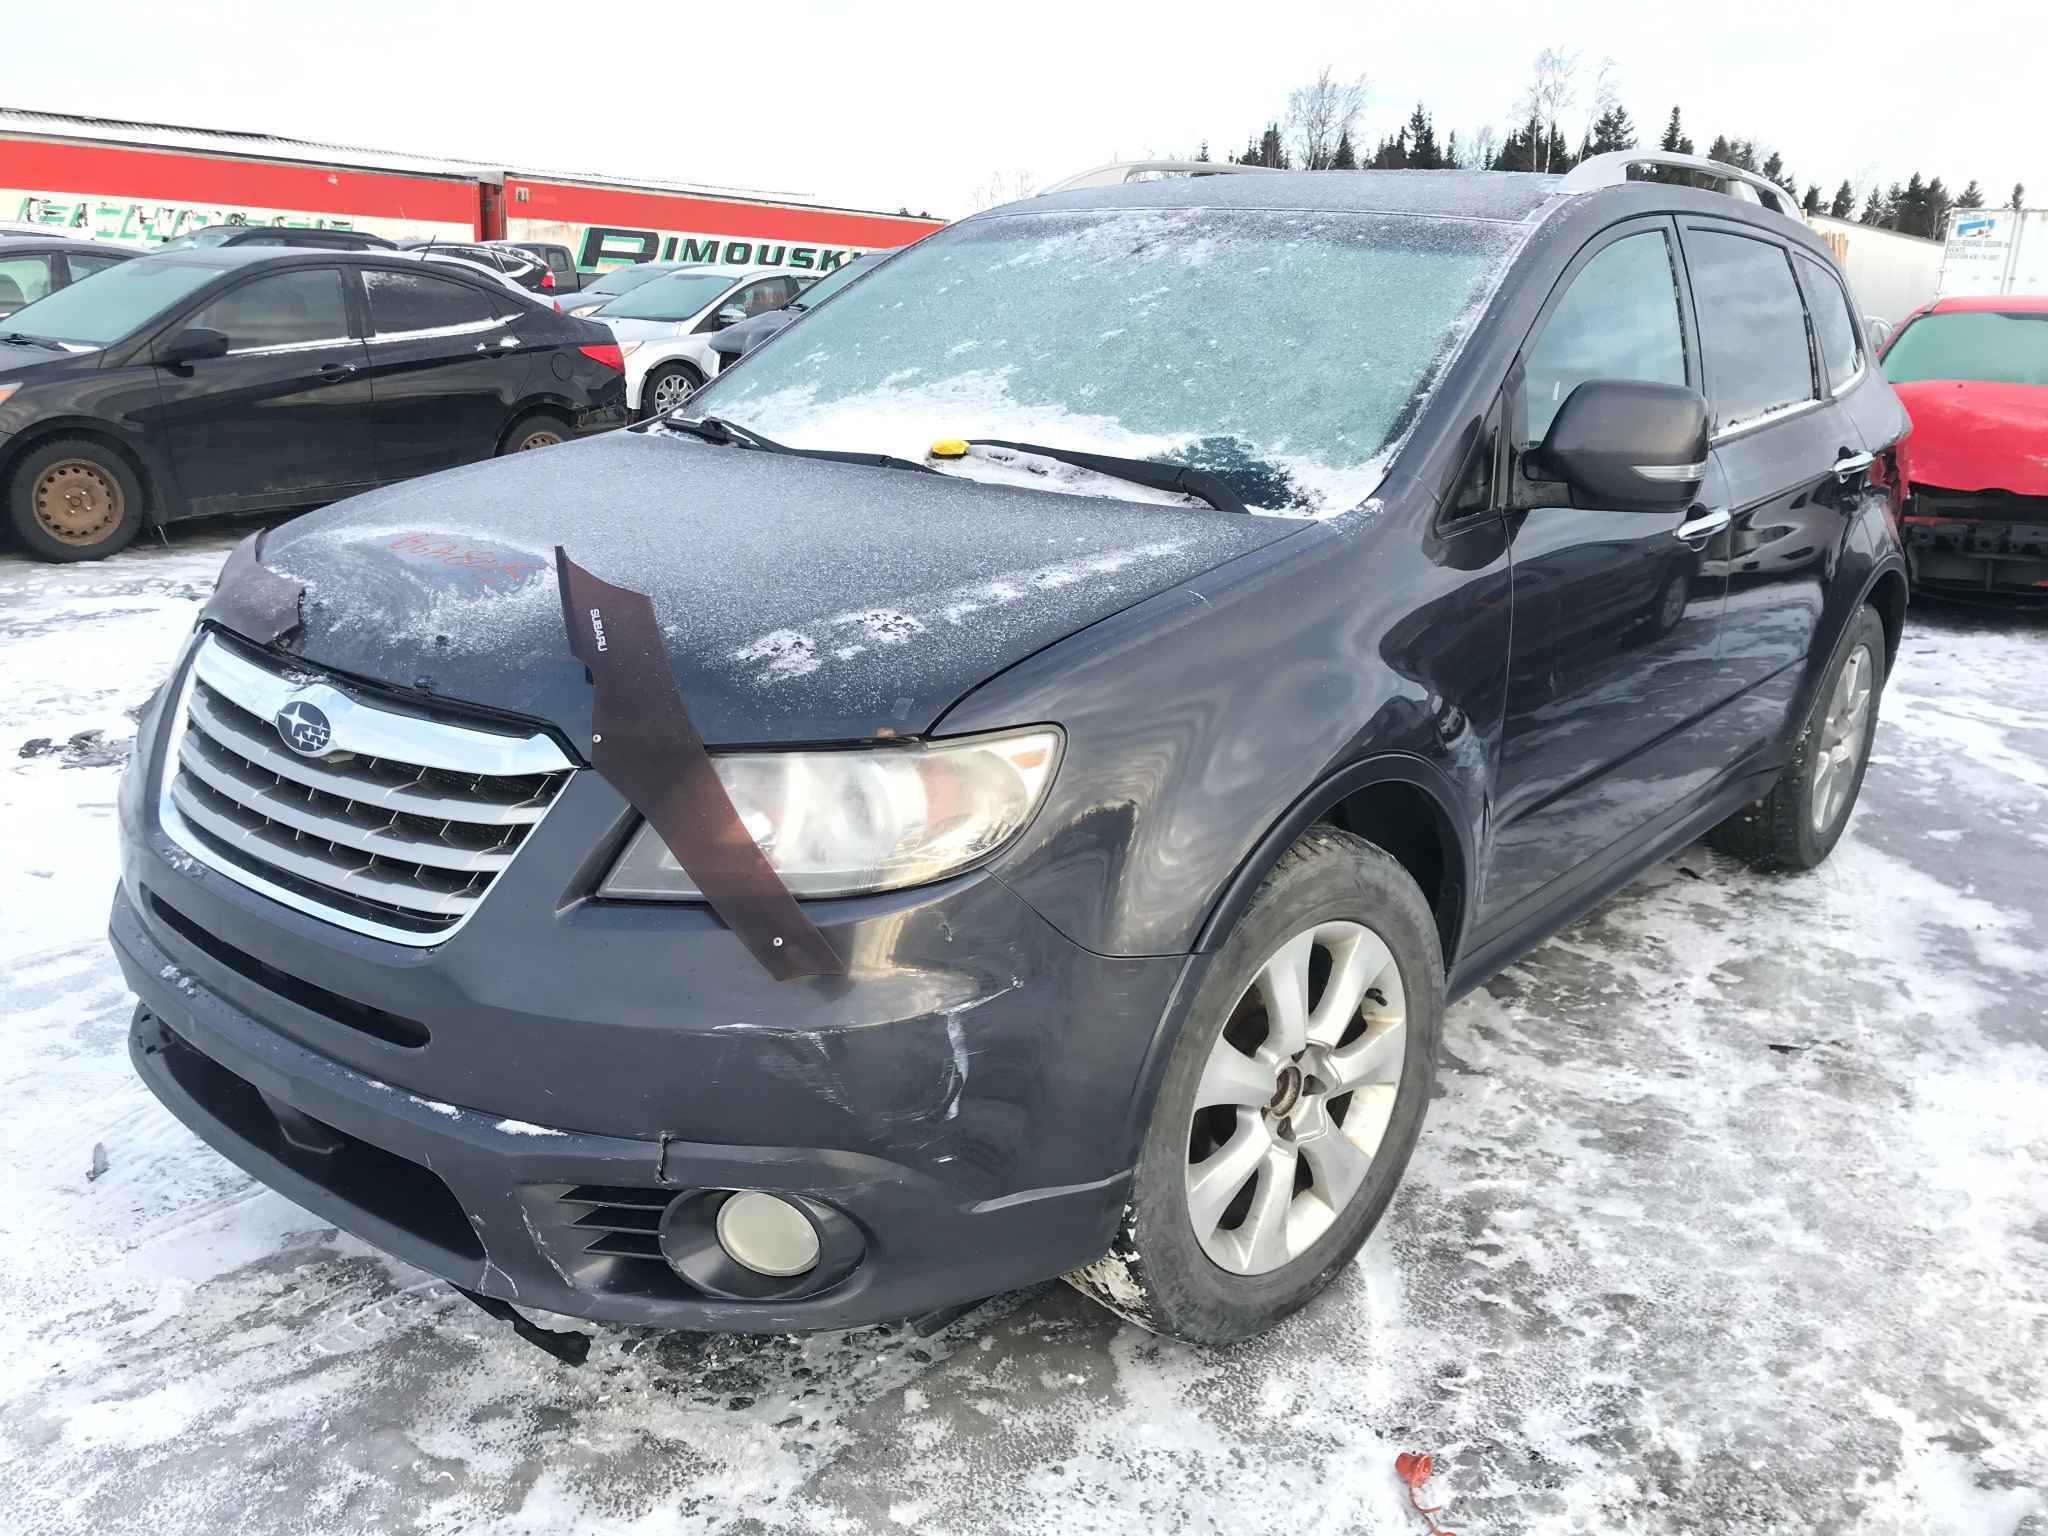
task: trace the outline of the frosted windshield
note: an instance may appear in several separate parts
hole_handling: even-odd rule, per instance
[[[969,222],[926,239],[813,313],[694,397],[690,414],[716,414],[793,445],[922,457],[935,438],[994,438],[1192,464],[1219,473],[1253,509],[1328,516],[1370,496],[1392,448],[1495,277],[1525,236],[1525,227],[1481,220],[1302,211],[1146,209],[1009,215]],[[1122,495],[1114,485],[1091,479],[1088,494]]]

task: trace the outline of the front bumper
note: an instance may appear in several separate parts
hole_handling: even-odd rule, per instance
[[[578,771],[475,913],[442,944],[421,950],[346,931],[237,883],[170,843],[156,819],[154,778],[167,722],[146,716],[120,806],[124,866],[109,936],[139,1006],[130,1047],[143,1080],[196,1134],[255,1176],[338,1226],[460,1285],[516,1303],[625,1323],[752,1332],[847,1326],[911,1316],[1053,1276],[1099,1256],[1115,1232],[1143,1125],[1148,1067],[1188,958],[1107,959],[1073,945],[988,872],[895,896],[810,904],[826,935],[852,965],[849,976],[775,983],[703,908],[592,901],[587,892],[634,818],[599,775]],[[671,1209],[728,1189],[763,1189],[817,1203],[858,1252],[834,1283],[741,1298],[683,1280],[665,1261],[653,1228]]]
[[[2048,599],[2048,521],[2007,520],[1910,512],[1900,521],[1913,586],[1925,591],[1962,596]]]

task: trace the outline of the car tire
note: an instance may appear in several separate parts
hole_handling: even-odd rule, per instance
[[[1849,625],[1825,673],[1785,771],[1769,794],[1743,807],[1709,833],[1708,843],[1763,870],[1801,871],[1815,867],[1829,856],[1849,821],[1867,769],[1886,670],[1887,646],[1883,622],[1874,609],[1865,605]]]
[[[660,366],[643,380],[639,418],[643,420],[662,415],[683,405],[706,382],[701,372],[685,362]]]
[[[1261,1333],[1311,1300],[1372,1233],[1405,1170],[1431,1096],[1443,1006],[1444,970],[1434,917],[1417,884],[1388,853],[1332,826],[1318,825],[1303,835],[1268,875],[1206,973],[1169,1057],[1117,1236],[1107,1256],[1065,1277],[1075,1288],[1147,1330],[1193,1343],[1225,1345]],[[1280,1015],[1293,1011],[1303,1050],[1289,1052]],[[1280,998],[1291,990],[1300,1006],[1291,1010]],[[1255,1105],[1269,1079],[1274,1093]]]
[[[123,455],[96,441],[84,438],[59,438],[36,447],[17,462],[7,486],[7,508],[19,538],[30,553],[49,562],[77,562],[105,558],[128,546],[140,531],[145,518],[145,493],[139,477]]]
[[[507,432],[501,442],[499,452],[501,456],[557,445],[570,440],[572,435],[567,425],[560,417],[548,412],[535,411],[519,418]]]

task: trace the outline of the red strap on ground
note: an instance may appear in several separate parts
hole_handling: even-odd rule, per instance
[[[1432,1536],[1456,1536],[1455,1532],[1437,1522],[1434,1514],[1444,1506],[1424,1506],[1419,1503],[1418,1492],[1433,1472],[1433,1458],[1427,1453],[1402,1452],[1397,1456],[1395,1467],[1397,1473],[1407,1486],[1407,1493],[1411,1508],[1421,1516]]]

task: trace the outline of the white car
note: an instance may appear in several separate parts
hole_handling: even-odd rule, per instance
[[[716,371],[717,361],[708,344],[714,335],[732,323],[786,306],[802,292],[805,280],[790,272],[761,269],[739,272],[707,266],[678,270],[625,293],[588,317],[606,323],[618,338],[624,358],[629,412],[636,420],[677,409]]]

